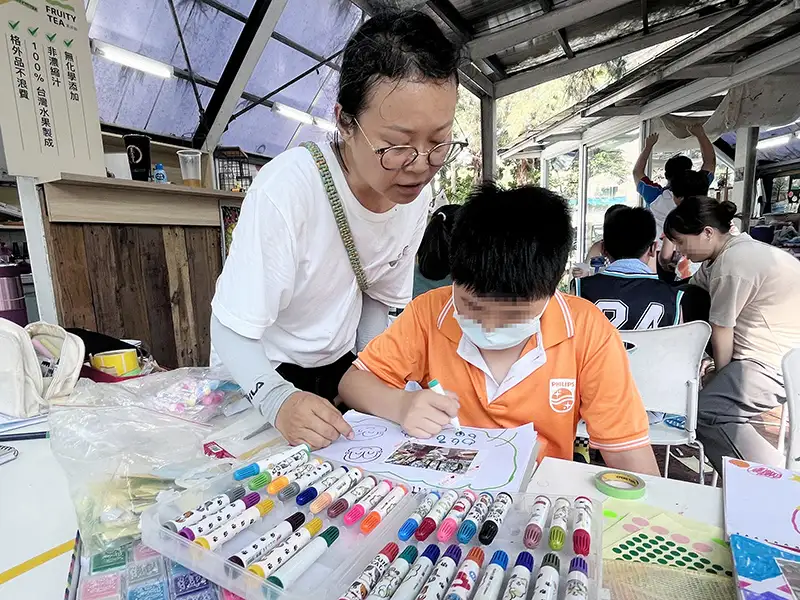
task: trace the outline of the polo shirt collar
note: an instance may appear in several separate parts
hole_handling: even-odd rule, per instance
[[[574,322],[567,301],[561,292],[556,291],[549,301],[541,318],[541,332],[544,349],[552,347],[574,336],[575,332]],[[463,333],[454,316],[454,302],[452,294],[439,314],[437,320],[437,327],[445,336],[457,345],[460,343]],[[536,347],[536,340],[532,337],[526,345],[523,354]]]

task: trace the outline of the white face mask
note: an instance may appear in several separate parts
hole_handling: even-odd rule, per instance
[[[488,332],[478,322],[459,314],[454,306],[454,316],[465,336],[480,349],[489,350],[505,350],[521,344],[534,335],[539,335],[541,331],[541,317],[544,311],[537,316],[527,321],[506,326]]]

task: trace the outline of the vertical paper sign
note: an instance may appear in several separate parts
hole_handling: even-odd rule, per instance
[[[63,172],[103,176],[105,171],[86,20],[82,2],[73,0],[0,0],[0,29],[3,33],[0,48],[0,131],[9,174],[34,176],[44,180],[57,178]]]

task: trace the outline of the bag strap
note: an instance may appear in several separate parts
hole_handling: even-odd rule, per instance
[[[339,194],[334,183],[333,178],[323,153],[315,142],[305,142],[300,145],[307,149],[311,154],[317,167],[342,240],[359,287],[362,292],[366,291],[369,286],[366,275],[363,269],[361,262]]]

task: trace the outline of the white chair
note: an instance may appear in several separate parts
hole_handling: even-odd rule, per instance
[[[789,434],[789,444],[786,453],[786,469],[793,470],[800,470],[800,413],[797,412],[800,408],[800,348],[795,348],[787,353],[782,360],[782,372],[786,396],[786,402],[782,410],[781,425],[779,435],[779,451],[783,451],[785,434],[788,418]]]
[[[628,352],[632,374],[647,411],[665,412],[685,417],[685,429],[672,428],[663,422],[649,426],[652,445],[667,446],[664,475],[668,476],[670,445],[695,445],[700,451],[699,481],[704,485],[705,453],[703,445],[696,437],[699,383],[699,371],[704,351],[711,334],[711,328],[706,322],[697,321],[670,327],[644,330],[619,331]],[[580,422],[577,433],[578,437],[589,437],[584,424]]]

